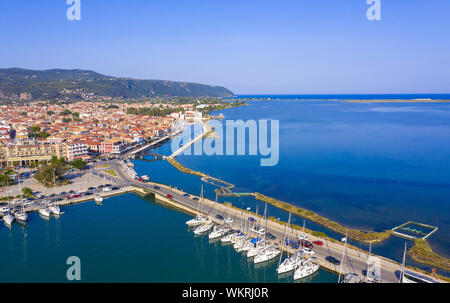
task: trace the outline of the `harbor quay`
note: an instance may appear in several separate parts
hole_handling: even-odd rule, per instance
[[[111,177],[114,184],[113,190],[105,192],[99,189],[93,194],[104,198],[127,193],[135,193],[145,197],[151,196],[154,202],[163,204],[193,216],[200,214],[208,216],[210,220],[217,224],[223,223],[215,215],[233,218],[232,228],[237,230],[241,228],[243,223],[250,224],[249,217],[255,218],[255,214],[244,210],[228,206],[211,200],[187,193],[179,189],[159,183],[138,181],[129,174],[123,161],[117,159],[104,162],[104,164],[109,166],[118,174]],[[384,257],[371,255],[363,250],[350,247],[345,247],[343,243],[335,242],[308,234],[308,241],[322,241],[322,246],[314,245],[314,261],[325,269],[337,273],[355,273],[364,278],[367,274],[369,257],[378,259],[380,272],[380,280],[376,282],[387,283],[398,283],[401,275],[402,264]],[[281,242],[285,235],[290,239],[297,239],[297,233],[291,230],[287,230],[286,226],[268,219],[265,232],[274,235],[276,239],[271,241],[285,251],[294,252]],[[70,199],[61,198],[57,203],[62,207],[94,200],[94,195],[84,196],[78,198]],[[327,256],[332,256],[342,262],[340,266],[326,261]],[[24,211],[31,212],[39,211],[40,204],[26,207]],[[262,220],[260,216],[255,219]],[[344,256],[346,264],[342,261]]]

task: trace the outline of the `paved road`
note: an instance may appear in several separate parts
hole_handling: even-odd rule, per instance
[[[152,192],[157,193],[165,197],[169,194],[172,195],[175,201],[194,210],[197,210],[199,202],[192,199],[193,196],[188,197],[184,196],[184,192],[167,186],[151,182],[145,183],[136,181],[130,178],[123,170],[118,161],[112,161],[107,163],[115,169],[118,174],[119,184],[122,186],[134,186],[144,188]],[[323,246],[314,245],[314,250],[317,261],[320,265],[336,272],[340,272],[340,266],[334,265],[324,260],[328,256],[332,256],[341,261],[344,247],[341,243],[334,243],[308,234],[308,240],[313,241],[319,240],[323,242]],[[367,253],[351,249],[347,249],[347,260],[344,265],[342,271],[345,272],[353,272],[358,274],[363,278],[367,270],[367,263],[368,257]],[[204,198],[201,209],[213,217],[217,214],[234,218],[235,224],[235,228],[239,229],[242,215],[241,211],[232,208],[228,208],[221,203],[217,203]],[[398,283],[401,265],[385,258],[379,257],[381,268],[380,274],[381,278],[381,282],[390,283]],[[284,226],[272,221],[268,221],[267,226],[267,231],[273,234],[281,244],[280,239],[282,239],[285,231]],[[290,233],[288,238],[296,239],[296,234]],[[248,220],[249,213],[244,214],[244,220]]]

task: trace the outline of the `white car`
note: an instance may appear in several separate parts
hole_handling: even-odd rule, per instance
[[[103,188],[103,192],[108,192],[112,191],[112,189],[108,187],[104,187],[106,188]]]
[[[304,248],[303,247],[302,252],[307,255],[311,255],[311,256],[315,254],[315,253],[312,249],[308,248]]]

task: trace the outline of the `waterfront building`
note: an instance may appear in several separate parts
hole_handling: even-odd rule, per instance
[[[125,152],[128,146],[128,144],[121,139],[108,139],[110,140],[103,141],[100,145],[100,153],[104,154],[119,155]]]
[[[77,159],[85,157],[88,155],[88,145],[84,142],[79,141],[81,140],[72,140],[74,141],[70,141],[66,142],[66,149],[67,159],[69,162],[74,160]]]
[[[14,144],[8,144],[5,146],[0,147],[0,155],[1,165],[13,166],[15,162],[21,165],[27,165],[40,162],[41,161],[50,161],[53,156],[62,157],[66,157],[66,148],[65,144],[54,144],[44,141],[40,141],[33,139],[28,140],[18,140],[14,141]]]

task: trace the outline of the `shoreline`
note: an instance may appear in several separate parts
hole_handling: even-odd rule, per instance
[[[256,199],[267,203],[282,210],[293,213],[299,216],[312,221],[330,230],[338,233],[342,235],[346,235],[346,230],[348,230],[348,237],[358,242],[365,243],[380,243],[394,235],[390,229],[383,232],[366,232],[350,228],[346,228],[336,222],[310,211],[276,199],[255,192],[251,194]],[[450,260],[447,259],[433,252],[426,241],[427,240],[423,240],[428,245],[424,246],[419,246],[415,240],[414,242],[414,246],[408,250],[408,255],[415,261],[422,264],[436,267],[446,271],[450,271]],[[217,179],[204,173],[193,170],[186,167],[174,159],[167,159],[169,163],[181,172],[197,176],[203,178],[210,178]],[[442,279],[448,279],[450,282],[450,278],[441,278]],[[315,233],[311,229],[311,234]]]

